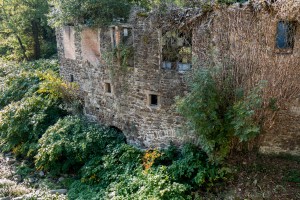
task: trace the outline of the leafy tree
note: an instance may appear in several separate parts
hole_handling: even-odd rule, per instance
[[[128,1],[124,0],[50,0],[50,2],[54,7],[50,15],[50,24],[57,26],[68,23],[83,23],[91,26],[96,25],[105,25],[115,20],[125,19],[128,17],[131,7],[132,3]]]
[[[0,37],[2,42],[0,44],[0,49],[6,48],[11,53],[17,58],[21,58],[27,60],[32,58],[37,59],[44,56],[43,54],[49,54],[54,53],[56,43],[55,42],[54,32],[47,24],[47,17],[46,15],[49,11],[49,6],[47,1],[43,0],[0,0],[0,30],[1,28]],[[3,51],[2,55],[3,54],[7,53],[7,51]]]

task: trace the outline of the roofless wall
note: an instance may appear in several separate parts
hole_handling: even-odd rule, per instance
[[[236,85],[246,88],[251,88],[262,80],[267,80],[267,85],[263,92],[265,106],[272,99],[277,102],[276,112],[270,110],[259,115],[265,119],[264,130],[260,149],[264,152],[284,152],[295,154],[300,153],[300,102],[299,98],[300,86],[300,29],[299,22],[295,17],[271,14],[268,10],[263,9],[256,11],[248,4],[235,4],[234,6],[219,8],[205,14],[193,13],[180,25],[175,30],[171,26],[156,26],[157,23],[169,23],[150,16],[141,16],[133,14],[130,23],[105,28],[65,27],[57,31],[59,55],[61,64],[61,74],[66,80],[77,82],[80,86],[85,102],[84,109],[86,115],[102,123],[120,128],[127,137],[127,142],[143,147],[165,147],[170,142],[179,143],[194,138],[178,134],[180,129],[185,122],[175,111],[174,107],[175,97],[184,95],[188,90],[185,80],[185,75],[194,67],[199,66],[214,55],[213,59],[219,60],[223,67],[232,66]],[[114,48],[120,44],[122,48]],[[174,57],[171,52],[177,52]],[[195,59],[198,64],[192,63]]]

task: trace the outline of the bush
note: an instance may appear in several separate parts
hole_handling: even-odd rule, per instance
[[[8,151],[13,150],[17,155],[26,156],[32,158],[35,154],[38,147],[37,143],[39,139],[49,126],[55,124],[58,119],[67,115],[67,111],[74,111],[78,112],[81,101],[76,99],[79,95],[75,95],[77,90],[76,85],[65,83],[59,76],[57,72],[58,68],[57,61],[53,60],[41,60],[33,62],[27,62],[16,64],[12,62],[2,63],[0,68],[3,73],[3,88],[0,94],[0,109],[2,109],[0,113],[0,145],[4,151]],[[70,106],[70,102],[76,102],[78,107]]]
[[[162,156],[158,159],[156,161],[155,165],[158,166],[166,164],[167,170],[170,175],[174,181],[181,183],[189,184],[191,187],[191,189],[197,189],[200,187],[207,189],[209,189],[219,182],[228,179],[231,170],[222,166],[214,164],[209,161],[209,158],[205,152],[192,144],[186,144],[181,148],[179,149],[172,145],[167,149],[161,152]]]
[[[73,114],[82,114],[82,104],[83,104],[82,100],[80,96],[80,93],[78,85],[76,83],[72,83],[66,82],[59,76],[59,74],[54,71],[50,70],[38,74],[41,80],[41,82],[39,86],[38,92],[42,94],[45,94],[53,98],[61,99],[63,103],[64,109]]]
[[[31,75],[25,72],[21,73],[16,76],[8,77],[3,87],[4,88],[2,92],[0,94],[0,109],[1,109],[12,102],[15,102],[20,100],[25,96],[32,96],[34,92],[36,92],[38,88],[39,78],[33,75]]]
[[[120,18],[127,19],[131,8],[131,4],[130,1],[122,0],[87,0],[83,1],[79,0],[64,0],[66,1],[51,0],[52,5],[55,7],[50,14],[50,21],[49,19],[50,24],[56,26],[67,23],[78,23],[85,24],[90,26],[94,26],[98,25],[102,26],[114,22],[112,21]]]
[[[187,199],[191,198],[186,194],[188,187],[184,185],[179,183],[173,182],[164,167],[159,168],[155,170],[149,170],[146,174],[141,167],[136,169],[129,174],[121,174],[117,181],[111,183],[107,188],[100,184],[95,185],[91,185],[76,181],[72,184],[68,194],[69,199],[83,200],[87,199],[96,200],[104,200],[108,199],[117,200],[131,200],[148,199],[167,200],[171,199],[174,200]]]
[[[77,200],[101,200],[106,198],[104,198],[105,192],[105,188],[102,187],[98,185],[93,185],[82,183],[81,181],[77,180],[78,181],[74,181],[70,187],[70,188],[67,195],[68,199]]]
[[[141,151],[129,145],[125,144],[120,144],[110,150],[109,154],[105,155],[101,157],[96,157],[87,162],[81,169],[82,179],[81,177],[82,182],[93,184],[100,184],[103,188],[107,187],[110,182],[116,181],[124,174],[131,174],[137,167],[141,166]]]
[[[49,170],[55,173],[64,172],[68,172],[77,170],[84,165],[84,163],[96,156],[103,156],[112,148],[124,141],[124,136],[119,133],[115,130],[93,123],[89,123],[85,120],[76,116],[68,116],[63,119],[61,119],[54,125],[48,128],[48,129],[39,141],[40,148],[39,148],[35,163],[38,169]]]
[[[185,200],[191,198],[185,193],[188,191],[188,187],[184,185],[179,183],[173,182],[171,177],[169,176],[165,167],[160,167],[154,170],[144,171],[140,168],[135,171],[134,175],[130,175],[124,176],[116,182],[114,182],[111,184],[106,192],[106,196],[105,199],[119,200],[123,199],[134,200],[143,199],[170,200],[168,199],[177,200]]]
[[[33,96],[24,98],[18,102],[14,102],[10,104],[3,108],[0,112],[0,128],[1,146],[2,150],[6,151],[10,151],[12,150],[18,155],[26,156],[31,158],[35,155],[37,148],[37,144],[38,140],[49,126],[55,123],[60,117],[65,115],[65,112],[59,108],[60,101],[49,98],[44,98],[38,95]]]
[[[29,97],[33,95],[39,88],[39,84],[41,81],[41,77],[47,70],[48,74],[51,70],[55,74],[58,68],[57,66],[57,62],[52,60],[39,60],[39,61],[27,63],[22,63],[18,64],[11,62],[6,62],[0,61],[0,71],[2,71],[2,77],[4,77],[2,89],[0,95],[0,109],[1,109],[12,102],[20,101],[23,97]]]
[[[187,128],[189,129],[198,136],[198,142],[205,152],[216,162],[222,161],[228,154],[233,147],[231,145],[233,140],[237,139],[241,141],[247,141],[259,134],[260,130],[258,125],[254,118],[255,111],[261,107],[261,99],[259,94],[262,89],[262,85],[259,85],[247,94],[245,95],[242,89],[238,88],[234,88],[232,77],[229,75],[231,70],[223,71],[213,66],[207,68],[201,67],[195,71],[189,84],[190,86],[190,93],[184,97],[177,99],[177,110],[187,121]]]

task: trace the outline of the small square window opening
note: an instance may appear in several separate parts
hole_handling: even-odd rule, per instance
[[[70,82],[74,82],[74,77],[71,73],[70,78]]]
[[[112,92],[111,88],[111,84],[109,83],[105,83],[105,92],[107,93],[111,93]]]
[[[157,106],[158,104],[158,96],[156,95],[151,94],[150,97],[150,106]]]

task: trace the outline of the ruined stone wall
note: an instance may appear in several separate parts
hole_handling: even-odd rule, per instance
[[[162,34],[160,28],[154,28],[151,19],[136,16],[126,27],[133,30],[129,40],[133,44],[134,56],[130,58],[133,65],[124,66],[120,58],[121,52],[116,52],[113,47],[114,42],[122,41],[124,26],[112,27],[99,29],[79,28],[74,29],[75,59],[67,55],[65,49],[69,45],[64,42],[65,27],[57,31],[59,55],[61,63],[61,75],[68,81],[73,80],[79,84],[82,90],[85,102],[84,106],[86,115],[107,125],[116,127],[123,131],[129,143],[144,147],[164,147],[171,141],[178,143],[189,139],[177,134],[184,121],[175,111],[173,107],[175,97],[183,95],[187,90],[184,73],[174,70],[162,69],[162,47],[161,40]],[[216,9],[207,15],[200,16],[191,24],[193,36],[192,44],[193,55],[200,64],[209,59],[217,59],[225,65],[231,66],[237,87],[252,89],[260,80],[267,80],[267,85],[263,93],[266,107],[270,98],[274,98],[279,111],[264,113],[260,115],[267,119],[264,125],[265,134],[261,144],[261,152],[286,152],[294,154],[299,153],[300,135],[300,104],[298,98],[300,90],[299,74],[300,60],[300,26],[297,26],[293,51],[289,53],[278,53],[275,47],[276,30],[278,21],[285,20],[274,16],[267,11],[254,12],[248,5],[236,7],[232,6],[225,9]],[[158,106],[149,105],[151,95],[157,95]],[[111,93],[107,92],[108,83],[111,85]]]
[[[227,9],[217,9],[207,17],[200,20],[196,26],[194,33],[195,46],[194,50],[199,60],[210,59],[211,52],[214,51],[215,55],[215,59],[219,59],[227,67],[233,69],[233,75],[237,87],[249,89],[254,87],[262,80],[266,80],[266,85],[263,92],[264,106],[267,107],[272,98],[275,101],[276,109],[270,109],[259,115],[266,121],[263,125],[264,134],[261,139],[260,150],[268,153],[275,152],[291,153],[296,155],[300,153],[300,124],[299,109],[300,81],[299,77],[300,73],[300,29],[299,22],[294,21],[294,19],[279,17],[265,10],[256,13],[249,5],[242,6],[238,4],[237,6],[232,6]],[[296,30],[294,34],[294,44],[293,48],[282,52],[276,46],[277,25],[279,21],[291,21],[296,24]]]
[[[114,27],[95,30],[84,28],[78,28],[75,33],[76,59],[72,59],[66,58],[64,54],[63,35],[63,31],[66,27],[61,30],[57,31],[59,54],[61,65],[60,73],[67,81],[71,81],[70,77],[74,76],[74,81],[78,83],[83,93],[85,105],[84,106],[85,114],[91,118],[107,125],[115,127],[123,131],[127,138],[128,142],[143,148],[154,147],[165,147],[171,142],[180,143],[184,140],[183,136],[178,135],[178,129],[183,122],[181,117],[177,114],[172,106],[175,101],[175,96],[180,95],[186,90],[184,80],[184,75],[176,70],[166,71],[160,68],[160,52],[159,31],[153,31],[147,28],[148,22],[140,23],[137,19],[136,25],[132,30],[132,36],[134,48],[133,66],[121,66],[113,55],[112,40],[112,29],[122,35],[122,27]],[[99,39],[98,50],[93,45],[88,51],[86,46],[81,44],[87,44],[91,41],[95,41],[97,31]],[[158,99],[158,106],[149,105],[150,98],[150,94],[157,95]],[[111,84],[111,93],[106,92],[106,84]],[[84,53],[90,51],[96,53],[99,49],[99,54],[92,55]],[[94,62],[96,56],[99,58],[99,63]]]

